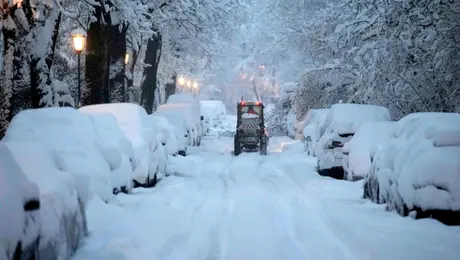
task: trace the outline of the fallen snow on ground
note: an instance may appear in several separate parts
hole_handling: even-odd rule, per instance
[[[227,137],[204,139],[201,148],[194,150],[190,158],[175,160],[177,171],[183,173],[162,180],[154,189],[137,188],[132,195],[120,194],[113,202],[106,204],[96,198],[89,204],[87,213],[90,235],[75,256],[73,260],[136,259],[180,260],[195,259],[200,260],[223,259],[239,260],[312,259],[354,259],[457,259],[460,254],[460,228],[445,226],[434,220],[416,220],[401,217],[393,212],[386,212],[383,207],[362,199],[362,182],[347,182],[321,177],[315,172],[316,159],[295,151],[297,145],[287,138],[271,138],[268,156],[261,156],[257,153],[244,153],[237,157],[232,156],[228,150],[234,139]],[[283,150],[284,145],[291,149]]]

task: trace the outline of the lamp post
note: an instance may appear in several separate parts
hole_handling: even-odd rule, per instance
[[[73,46],[73,48],[77,55],[77,67],[78,71],[77,86],[78,91],[77,95],[76,106],[80,108],[81,94],[81,77],[80,72],[81,54],[83,51],[85,47],[86,37],[86,32],[81,29],[77,29],[72,32]]]
[[[127,65],[129,64],[129,60],[130,56],[128,52],[127,54],[126,52],[124,61],[125,65],[125,75],[124,79],[123,96],[123,102],[127,102],[128,98],[127,99],[128,88],[128,84],[126,74]]]

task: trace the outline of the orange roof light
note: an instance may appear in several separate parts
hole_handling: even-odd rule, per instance
[[[240,103],[241,105],[245,105],[245,101],[241,101]]]
[[[261,103],[262,102],[258,101],[255,103],[257,106],[261,105]]]

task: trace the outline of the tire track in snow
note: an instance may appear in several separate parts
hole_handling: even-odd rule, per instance
[[[299,208],[304,204],[308,209],[309,215],[316,224],[325,232],[324,235],[331,237],[333,241],[336,241],[337,246],[344,252],[343,256],[347,259],[352,260],[358,260],[363,258],[359,253],[362,248],[355,248],[355,250],[352,250],[353,247],[349,244],[345,238],[341,238],[341,236],[335,232],[333,228],[328,224],[327,219],[327,215],[322,211],[321,206],[317,200],[302,185],[297,178],[288,173],[286,168],[284,166],[287,178],[298,190],[302,192],[303,196],[301,195],[294,197],[290,204],[296,204]],[[299,233],[295,236],[300,240]]]
[[[268,196],[273,196],[273,207],[275,227],[280,235],[279,241],[281,241],[286,260],[302,260],[307,259],[302,244],[296,235],[292,223],[294,219],[290,202],[288,203],[290,198],[289,193],[289,187],[283,187],[281,183],[285,174],[276,164],[268,161],[260,168],[259,172],[262,182],[266,184],[265,189]],[[276,172],[276,174],[270,174],[269,172],[261,173],[265,170]]]
[[[219,176],[222,182],[223,190],[221,199],[222,211],[220,219],[223,219],[223,221],[218,223],[209,230],[209,239],[210,251],[208,255],[205,260],[216,260],[225,259],[227,254],[227,253],[229,226],[231,219],[233,208],[233,202],[230,196],[230,181],[234,182],[236,180],[231,180],[230,175],[231,168],[234,161],[233,156],[230,161],[223,170]]]

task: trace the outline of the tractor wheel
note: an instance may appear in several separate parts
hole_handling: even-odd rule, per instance
[[[263,137],[262,137],[260,142],[259,151],[260,155],[267,155],[267,141],[265,136]]]
[[[236,134],[234,137],[234,155],[237,156],[240,154],[241,154],[241,147],[238,136]]]

